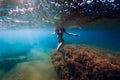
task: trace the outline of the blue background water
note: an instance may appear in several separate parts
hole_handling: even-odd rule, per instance
[[[26,3],[24,4],[17,4],[11,5],[7,4],[7,6],[3,4],[1,5],[0,12],[0,79],[3,80],[17,80],[22,78],[22,80],[50,80],[59,80],[54,70],[54,68],[50,60],[50,54],[52,50],[56,49],[56,48],[58,44],[57,39],[57,35],[53,34],[51,33],[53,33],[55,29],[55,25],[53,25],[54,19],[53,21],[54,14],[56,18],[60,16],[58,13],[59,10],[53,9],[50,6],[50,11],[46,10],[44,5],[43,6],[41,10],[41,8],[38,4],[32,5],[31,7],[32,3]],[[74,26],[74,28],[68,27],[70,28],[66,28],[66,31],[73,33],[80,34],[80,37],[70,36],[66,34],[63,36],[65,43],[64,45],[69,44],[73,44],[86,45],[91,46],[98,47],[109,50],[114,51],[115,54],[117,51],[120,56],[120,29],[120,25],[116,25],[108,28],[108,26],[100,27],[97,25],[94,26]],[[43,1],[43,5],[44,4],[44,0],[39,1]],[[57,16],[55,15],[58,14]],[[45,74],[47,75],[42,75]]]
[[[51,50],[55,49],[57,46],[57,35],[52,34],[53,31],[54,33],[54,27],[52,26],[46,26],[46,28],[36,29],[30,29],[12,30],[1,30],[0,33],[0,59],[3,59],[11,56],[12,57],[14,56],[27,55],[30,51],[32,49],[35,47],[37,47],[43,52],[47,54],[50,54]],[[69,36],[65,34],[64,35],[65,44],[82,44],[95,46],[104,48],[116,51],[120,51],[120,42],[119,44],[120,38],[120,33],[119,31],[115,31],[97,30],[84,30],[76,28],[77,29],[73,28],[75,29],[67,29],[68,32],[80,34],[80,37]],[[52,27],[48,29],[47,27]]]

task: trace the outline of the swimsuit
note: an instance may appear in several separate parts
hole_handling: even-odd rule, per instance
[[[63,28],[58,28],[57,27],[56,32],[58,35],[58,41],[59,43],[63,42],[63,40],[62,35],[64,31],[65,33],[65,29]]]

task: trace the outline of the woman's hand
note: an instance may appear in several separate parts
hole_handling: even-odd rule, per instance
[[[75,36],[80,36],[80,34],[75,34]]]
[[[54,34],[56,34],[56,32],[51,33]]]

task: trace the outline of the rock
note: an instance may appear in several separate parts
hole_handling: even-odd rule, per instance
[[[120,60],[119,56],[117,57],[112,54],[110,53],[112,52],[108,52],[100,49],[87,46],[71,45],[67,45],[63,47],[63,50],[65,54],[65,57],[63,57],[61,52],[56,51],[56,50],[52,52],[51,56],[52,62],[55,68],[57,73],[61,80],[119,80],[120,78]]]

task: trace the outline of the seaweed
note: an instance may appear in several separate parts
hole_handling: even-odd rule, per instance
[[[66,45],[63,47],[63,51],[67,54],[65,54],[65,61],[63,56],[62,58],[62,53],[55,50],[51,53],[51,59],[53,64],[55,68],[57,73],[61,80],[118,80],[120,77],[120,60],[119,56],[116,56],[112,54],[111,53],[101,49],[97,48],[90,47],[88,46],[72,45]]]

